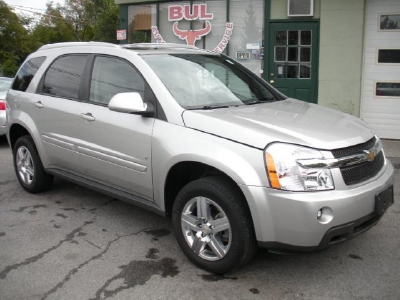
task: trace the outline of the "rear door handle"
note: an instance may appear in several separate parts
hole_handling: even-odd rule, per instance
[[[44,107],[44,104],[40,101],[38,101],[34,103],[35,107],[40,109]]]
[[[87,121],[94,121],[96,120],[94,116],[90,113],[82,113],[81,112],[80,117],[86,120]]]

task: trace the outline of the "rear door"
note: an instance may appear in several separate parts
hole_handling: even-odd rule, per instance
[[[54,168],[61,169],[75,173],[79,173],[80,168],[79,157],[75,145],[78,134],[77,112],[78,113],[80,93],[82,92],[81,86],[82,76],[89,57],[89,54],[68,54],[56,58],[45,73],[39,85],[37,93],[29,99],[28,108],[28,113],[35,122],[38,130],[40,134],[44,150],[50,163],[46,168]]]
[[[138,71],[127,61],[114,56],[98,55],[94,58],[89,87],[86,97],[87,102],[80,105],[78,113],[78,123],[79,135],[78,150],[80,154],[84,176],[95,181],[149,200],[153,198],[151,167],[151,144],[154,119],[137,115],[116,112],[108,110],[108,103],[115,94],[126,92],[139,92],[143,99],[151,98],[151,91]]]

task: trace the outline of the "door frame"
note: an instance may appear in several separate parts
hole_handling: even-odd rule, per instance
[[[319,74],[320,36],[320,19],[307,19],[301,18],[297,19],[270,19],[270,0],[265,0],[265,13],[264,36],[264,54],[263,71],[262,77],[265,81],[269,82],[269,63],[271,60],[271,55],[274,55],[274,53],[270,53],[270,44],[269,46],[271,24],[285,24],[308,23],[315,23],[317,32],[316,39],[316,69],[315,67],[316,83],[315,90],[316,104],[318,104],[319,80]]]

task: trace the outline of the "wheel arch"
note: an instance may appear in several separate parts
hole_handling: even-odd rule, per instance
[[[33,139],[35,147],[41,159],[42,163],[45,168],[48,164],[48,160],[45,154],[41,140],[40,134],[36,125],[32,118],[28,114],[23,113],[21,117],[17,119],[11,124],[9,126],[8,134],[7,136],[12,150],[14,147],[15,143],[21,136],[25,135],[29,135]]]
[[[176,197],[180,190],[186,185],[191,182],[204,177],[215,176],[222,177],[233,183],[236,188],[236,192],[239,193],[243,200],[246,204],[250,211],[249,206],[243,193],[233,178],[223,171],[219,170],[219,169],[205,163],[196,161],[180,161],[171,167],[168,171],[164,186],[164,202],[165,212],[167,216],[171,215],[173,204]]]
[[[9,140],[11,148],[12,149],[13,149],[17,140],[21,137],[27,135],[31,136],[33,138],[31,133],[29,132],[27,128],[22,125],[18,123],[15,123],[11,125],[9,131]]]

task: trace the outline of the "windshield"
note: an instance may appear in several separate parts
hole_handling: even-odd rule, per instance
[[[0,93],[2,94],[6,93],[9,89],[11,85],[12,81],[12,79],[4,78],[0,78]]]
[[[268,101],[274,101],[282,99],[280,95],[269,88],[267,84],[255,75],[239,66],[239,64],[227,57],[217,55],[197,54],[161,54],[159,55],[143,55],[142,58],[148,63],[180,105],[184,108],[189,109],[210,109],[231,106],[247,105],[261,103]]]

